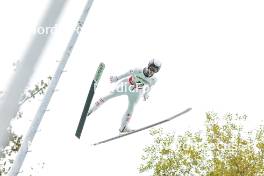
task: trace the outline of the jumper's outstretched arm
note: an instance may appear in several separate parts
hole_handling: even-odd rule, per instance
[[[110,76],[110,81],[111,83],[116,82],[120,80],[133,74],[134,72],[134,70],[129,70],[129,71],[121,75],[117,76]]]

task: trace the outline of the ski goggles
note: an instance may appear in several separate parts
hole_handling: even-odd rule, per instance
[[[158,68],[151,66],[150,65],[149,70],[155,73],[156,73],[160,70]]]

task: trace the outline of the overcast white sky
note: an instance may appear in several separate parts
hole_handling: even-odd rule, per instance
[[[156,58],[163,62],[161,70],[157,75],[158,81],[150,94],[150,99],[146,102],[140,101],[135,110],[131,123],[132,127],[137,128],[169,117],[189,107],[194,108],[191,112],[167,124],[160,126],[169,131],[173,131],[179,134],[187,130],[201,130],[205,119],[205,112],[212,111],[222,114],[229,113],[248,114],[248,124],[253,126],[259,123],[264,117],[263,109],[264,97],[263,70],[264,46],[264,5],[264,1],[224,0],[220,1],[204,0],[200,1],[188,0],[184,1],[168,0],[94,0],[91,10],[75,47],[60,81],[49,105],[50,111],[46,113],[32,146],[32,151],[28,155],[22,169],[26,171],[19,175],[27,175],[29,168],[42,162],[46,163],[44,169],[39,171],[38,175],[121,175],[132,176],[139,175],[137,169],[139,165],[143,147],[152,141],[147,132],[143,132],[96,147],[91,147],[90,144],[117,134],[121,118],[127,106],[125,96],[113,99],[90,117],[86,122],[81,140],[77,140],[74,135],[94,74],[99,63],[103,62],[107,65],[95,95],[95,100],[107,94],[114,86],[109,83],[109,76],[121,74],[132,68],[145,66],[150,58]],[[10,0],[0,3],[0,19],[1,23],[0,42],[1,51],[0,56],[1,73],[0,78],[0,90],[4,90],[13,69],[12,63],[20,59],[46,7],[48,0],[30,0],[20,1]],[[58,30],[54,33],[32,80],[32,84],[53,74],[68,42],[87,0],[69,0],[68,4],[57,25]],[[21,132],[34,116],[41,98],[24,106],[24,118],[16,126],[16,130]]]

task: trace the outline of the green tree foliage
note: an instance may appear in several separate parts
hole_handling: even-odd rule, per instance
[[[49,76],[47,81],[46,82],[43,80],[39,81],[41,82],[37,84],[36,83],[33,89],[26,90],[28,91],[24,93],[21,99],[21,100],[20,104],[24,104],[27,101],[33,98],[35,98],[36,95],[43,95],[45,90],[46,90],[48,86],[48,82],[53,78]]]
[[[22,136],[16,134],[12,131],[12,127],[10,127],[9,130],[9,145],[2,151],[0,151],[0,176],[6,175],[10,169],[12,164],[14,161],[15,154],[17,153],[21,145],[22,141]],[[24,104],[24,103],[33,99],[38,95],[43,95],[48,86],[48,84],[51,79],[51,77],[48,77],[48,80],[46,81],[41,80],[40,83],[36,84],[33,89],[30,89],[25,92],[22,97],[20,102],[20,106]],[[22,118],[23,114],[21,111],[19,111],[16,118]]]
[[[10,169],[12,164],[14,160],[13,161],[14,156],[18,151],[21,145],[21,142],[22,136],[19,136],[11,132],[10,131],[9,138],[9,145],[1,152],[0,161],[0,176],[6,175]]]
[[[189,131],[182,135],[177,137],[173,134],[164,134],[163,129],[155,129],[150,132],[154,139],[154,141],[152,145],[145,147],[141,165],[139,169],[140,173],[147,172],[153,172],[153,176],[218,176],[264,176],[264,126],[259,126],[255,131],[246,132],[244,125],[247,117],[243,116],[228,114],[221,118],[216,113],[207,113],[206,116],[205,130],[194,133]]]

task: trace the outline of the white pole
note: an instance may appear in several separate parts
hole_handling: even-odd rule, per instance
[[[76,28],[73,33],[65,51],[62,60],[58,66],[58,67],[54,75],[50,84],[43,100],[28,131],[24,139],[20,149],[18,153],[14,163],[9,173],[9,176],[14,176],[18,174],[21,167],[28,151],[28,148],[31,143],[32,142],[39,125],[47,108],[49,102],[52,96],[56,86],[59,80],[65,66],[69,58],[73,48],[78,38],[79,34],[87,16],[91,6],[93,2],[93,0],[88,0],[85,7],[79,20]]]
[[[42,35],[35,33],[25,53],[22,57],[21,61],[16,70],[6,90],[6,92],[3,96],[0,102],[0,153],[8,143],[8,129],[10,122],[16,115],[18,111],[19,107],[19,101],[30,79],[34,72],[34,68],[40,59],[41,54],[42,54],[44,49],[47,44],[51,34]],[[43,19],[42,19],[39,26],[47,26],[51,27],[54,26],[63,9],[65,5],[67,0],[51,0],[51,1]]]

